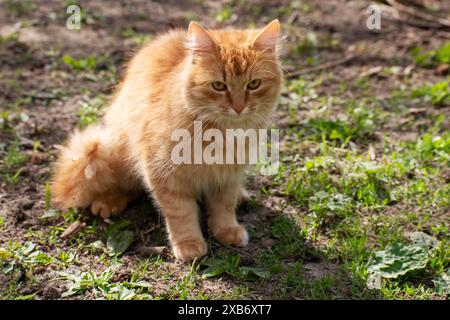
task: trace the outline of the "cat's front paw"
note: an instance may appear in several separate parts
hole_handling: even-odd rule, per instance
[[[185,262],[194,260],[195,258],[199,258],[204,256],[207,252],[207,243],[203,240],[186,240],[188,241],[183,241],[173,245],[173,253],[177,259]]]
[[[229,244],[237,246],[243,247],[247,246],[249,239],[247,231],[244,226],[239,224],[234,226],[222,228],[213,233],[213,236],[220,242],[224,244]]]
[[[91,212],[95,215],[99,215],[104,219],[117,215],[124,211],[126,207],[127,203],[125,198],[119,198],[115,199],[107,199],[106,201],[100,200],[96,200],[92,203],[91,208]]]

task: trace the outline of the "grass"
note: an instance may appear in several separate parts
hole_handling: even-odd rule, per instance
[[[83,296],[105,299],[189,298],[202,299],[213,297],[204,292],[200,284],[205,281],[213,281],[219,277],[235,282],[235,291],[226,295],[229,299],[240,297],[276,279],[271,298],[335,299],[341,297],[343,291],[349,298],[428,299],[441,296],[427,279],[438,279],[449,267],[449,228],[438,216],[445,215],[450,205],[450,187],[443,176],[450,162],[450,136],[443,126],[443,119],[438,119],[429,130],[419,135],[414,142],[393,141],[386,137],[388,142],[374,150],[368,148],[377,142],[375,136],[376,128],[386,123],[385,112],[371,99],[350,100],[341,102],[346,117],[336,117],[332,110],[318,109],[317,115],[286,131],[285,142],[289,147],[282,151],[283,165],[278,175],[262,188],[249,206],[254,210],[260,207],[259,200],[276,192],[283,195],[284,207],[294,208],[294,213],[254,225],[248,225],[251,238],[258,243],[270,238],[271,244],[257,248],[250,266],[233,248],[223,247],[209,241],[215,256],[190,265],[172,279],[173,271],[164,270],[164,260],[152,258],[140,261],[129,279],[117,281],[115,275],[122,265],[120,256],[132,242],[111,255],[111,243],[106,239],[113,229],[119,232],[129,231],[134,240],[139,229],[124,220],[118,222],[119,226],[100,231],[94,223],[71,241],[76,251],[63,251],[56,257],[44,257],[35,261],[20,257],[21,248],[6,256],[7,268],[12,263],[25,269],[45,263],[55,263],[64,271],[75,262],[77,250],[87,250],[98,257],[104,267],[101,271],[85,271],[76,275],[61,271],[61,278],[72,282],[62,297]],[[430,258],[425,267],[397,278],[383,280],[378,291],[367,289],[368,261],[375,252],[397,242],[408,243],[406,232],[423,231],[438,240],[439,246],[429,252]],[[79,123],[85,126],[95,121],[100,99],[82,106]],[[290,83],[300,97],[317,97],[314,91],[300,80]],[[150,272],[167,287],[163,290],[154,290],[151,283],[145,280]],[[302,143],[308,144],[309,154],[302,158],[293,156],[294,146],[302,148]],[[78,212],[70,211],[62,214],[66,226],[79,218]],[[55,244],[64,227],[52,227],[53,233],[46,241]],[[289,112],[293,101],[282,104],[293,123],[298,115]],[[107,236],[101,241],[86,243],[85,239],[100,233]],[[12,148],[7,162],[16,162],[16,149]],[[331,272],[320,273],[328,266]]]
[[[393,141],[386,135],[386,142],[378,145],[375,137],[376,128],[387,121],[383,110],[371,99],[342,101],[341,107],[346,117],[337,117],[331,109],[318,109],[316,115],[285,131],[285,148],[282,152],[283,164],[278,175],[262,188],[249,205],[251,211],[261,207],[259,200],[277,193],[283,195],[283,206],[279,211],[292,207],[291,213],[270,220],[247,225],[253,241],[260,243],[269,239],[271,244],[261,246],[253,253],[250,265],[233,248],[223,247],[210,240],[214,257],[186,266],[182,272],[167,269],[161,257],[138,260],[125,280],[117,278],[118,272],[124,268],[121,256],[136,238],[139,231],[132,222],[121,221],[117,232],[129,231],[133,240],[115,252],[107,236],[112,230],[98,227],[93,219],[84,230],[70,241],[69,248],[50,256],[38,248],[43,245],[58,246],[59,237],[68,225],[80,218],[79,213],[71,210],[47,219],[63,220],[63,225],[51,226],[49,234],[32,231],[26,236],[29,240],[23,244],[12,242],[1,250],[0,263],[4,273],[10,277],[19,277],[22,272],[29,281],[39,282],[34,273],[35,268],[53,266],[58,272],[60,280],[68,281],[69,285],[61,297],[88,297],[100,299],[204,299],[214,297],[239,298],[249,296],[259,287],[272,286],[270,297],[277,298],[333,299],[342,297],[342,291],[348,298],[427,299],[443,296],[429,281],[441,277],[449,266],[449,225],[439,217],[445,215],[450,205],[450,187],[445,178],[450,162],[450,135],[439,118],[429,130],[421,133],[414,142]],[[408,243],[406,232],[423,231],[439,241],[439,247],[430,251],[429,261],[424,268],[393,279],[384,279],[379,290],[369,290],[366,285],[368,277],[367,263],[374,253],[396,242]],[[104,99],[99,98],[82,105],[79,115],[79,125],[83,127],[95,121]],[[214,282],[218,277],[234,283],[234,290],[218,297],[205,292],[201,284],[207,281]],[[68,271],[76,263],[80,251],[95,256],[102,267],[73,274]],[[4,163],[8,169],[22,166],[25,160],[16,142],[8,148]],[[297,87],[295,99],[307,96],[316,99],[316,93],[299,79],[287,85]],[[15,295],[21,283],[12,281],[4,298],[33,299],[35,292],[22,295]],[[290,122],[294,124],[298,115],[289,111],[294,101],[290,100],[281,106],[290,116]],[[304,157],[295,157],[296,148],[310,149]],[[155,289],[153,279],[162,283],[165,289]],[[373,144],[377,145],[375,152],[368,147]],[[163,232],[163,226],[158,226],[158,232]],[[50,196],[47,189],[46,198],[48,203]],[[424,101],[434,104],[432,98]],[[165,241],[163,235],[158,241]]]
[[[63,55],[62,60],[65,64],[73,69],[78,71],[87,70],[92,70],[100,63],[100,59],[97,57],[92,55],[82,58],[75,58],[69,55]]]

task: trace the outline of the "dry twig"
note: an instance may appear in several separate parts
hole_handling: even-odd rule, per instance
[[[395,0],[387,0],[385,1],[399,11],[405,12],[405,13],[420,19],[433,23],[437,23],[445,27],[450,28],[450,20],[428,13],[420,11],[412,7],[402,4]]]
[[[285,75],[287,79],[296,77],[297,76],[305,74],[310,73],[321,71],[330,68],[334,67],[338,65],[344,64],[348,62],[361,55],[362,53],[363,52],[358,52],[345,56],[342,58],[324,63],[316,66],[306,68],[291,72]]]

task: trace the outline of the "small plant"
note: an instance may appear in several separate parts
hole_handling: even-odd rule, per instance
[[[114,267],[110,267],[99,273],[95,273],[90,271],[82,273],[78,275],[71,274],[64,272],[60,272],[60,278],[71,282],[67,291],[60,295],[64,298],[82,294],[86,292],[92,292],[97,299],[120,300],[143,299],[150,299],[153,297],[145,292],[150,288],[150,285],[142,281],[136,281],[133,277],[130,281],[114,282],[114,277],[116,272]]]
[[[64,55],[62,59],[65,64],[74,70],[79,71],[90,71],[92,70],[100,63],[101,57],[98,57],[91,55],[84,58],[75,58],[69,55]]]
[[[426,102],[431,102],[431,104],[436,105],[450,105],[450,93],[449,84],[448,80],[444,80],[433,85],[424,85],[420,87],[413,90],[411,96],[413,98],[424,98]]]
[[[44,213],[41,217],[41,219],[46,219],[55,217],[59,215],[59,212],[51,207],[51,190],[48,184],[48,182],[45,186],[45,206]]]
[[[354,206],[351,198],[345,195],[338,193],[332,194],[322,191],[317,191],[313,196],[309,198],[309,207],[310,211],[314,214],[318,225],[321,225],[331,220],[332,221],[337,218],[343,218],[348,211],[352,210]]]
[[[10,241],[8,249],[0,248],[0,266],[2,266],[3,273],[7,274],[11,272],[16,269],[26,269],[31,268],[38,265],[48,265],[53,262],[53,258],[48,255],[42,251],[37,249],[37,245],[31,242],[26,242],[22,245],[16,242]]]
[[[128,38],[132,40],[136,45],[141,46],[148,42],[151,38],[151,36],[147,34],[137,32],[131,28],[128,28],[123,31],[122,31],[120,35],[125,38]]]
[[[114,271],[112,268],[108,268],[99,274],[96,274],[90,271],[84,272],[78,276],[73,275],[65,273],[61,273],[61,278],[66,279],[72,281],[72,283],[67,291],[62,294],[62,297],[66,297],[78,294],[87,290],[92,290],[96,297],[103,295],[109,292],[111,284],[109,283],[114,275]]]
[[[26,156],[20,149],[19,143],[17,140],[11,144],[8,149],[5,157],[3,163],[3,167],[2,174],[6,181],[11,184],[18,184],[20,175],[24,169],[23,165],[24,165],[26,160]]]
[[[84,128],[91,124],[95,123],[100,114],[101,116],[102,109],[105,103],[105,98],[102,96],[97,96],[97,97],[89,101],[82,103],[80,109],[78,113],[79,118],[78,125],[79,128]]]
[[[405,244],[398,242],[389,245],[383,250],[377,251],[372,255],[367,264],[368,272],[367,286],[371,289],[380,289],[382,284],[381,279],[395,279],[412,273],[418,270],[423,270],[430,265],[430,261],[440,252],[439,248],[441,245],[438,240],[423,232],[415,232],[410,237],[412,244]],[[438,291],[443,288],[437,287]]]
[[[450,163],[450,132],[446,132],[441,135],[434,133],[429,132],[420,137],[417,142],[415,146],[415,150],[418,158],[424,161],[435,161],[441,159],[445,162]]]
[[[419,47],[414,48],[411,53],[414,59],[416,64],[422,67],[432,67],[438,64],[450,64],[450,41],[435,50],[428,51],[424,51]]]

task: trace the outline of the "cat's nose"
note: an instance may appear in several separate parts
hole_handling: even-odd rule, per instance
[[[238,103],[233,103],[232,105],[232,109],[236,111],[237,114],[241,114],[242,110],[243,111],[245,107],[245,103],[243,102],[236,102]]]

